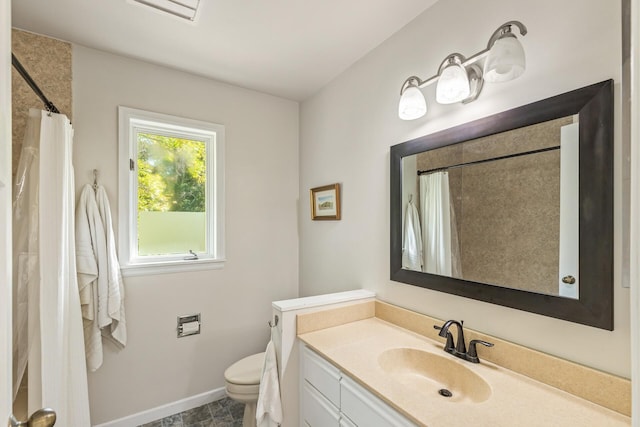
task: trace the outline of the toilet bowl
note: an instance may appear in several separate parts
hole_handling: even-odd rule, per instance
[[[228,397],[234,400],[245,404],[245,408],[243,420],[243,427],[256,427],[256,406],[258,398],[260,383],[265,356],[264,352],[246,357],[236,362],[227,368],[224,374],[225,380],[225,387]]]

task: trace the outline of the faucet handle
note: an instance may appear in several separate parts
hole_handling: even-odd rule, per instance
[[[446,332],[446,341],[445,345],[444,350],[448,352],[452,352],[454,349],[453,337],[451,333],[447,331]],[[434,329],[442,331],[442,327],[437,325],[433,325]],[[439,336],[442,336],[440,332]]]
[[[481,340],[472,340],[469,344],[469,349],[466,356],[467,360],[473,363],[479,363],[480,361],[478,357],[477,352],[476,345],[479,344],[483,345],[487,347],[493,347],[494,345],[495,344],[491,343]]]

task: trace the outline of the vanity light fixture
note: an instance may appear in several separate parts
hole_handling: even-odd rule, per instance
[[[427,79],[423,80],[416,76],[409,77],[402,84],[399,105],[399,117],[404,120],[413,120],[426,115],[427,107],[425,97],[420,89],[430,85],[436,82],[436,101],[441,104],[450,104],[460,102],[464,104],[474,101],[479,95],[482,90],[484,81],[492,83],[505,82],[519,77],[524,71],[526,66],[524,50],[520,42],[512,30],[512,26],[516,26],[523,37],[527,32],[526,28],[520,21],[510,21],[500,26],[492,35],[486,49],[468,58],[458,53],[449,54],[439,67],[438,74]]]
[[[515,21],[504,25],[494,32],[488,44],[490,50],[484,65],[484,78],[487,82],[494,83],[512,80],[523,74],[526,67],[525,54],[522,45],[515,35],[511,32],[511,25],[515,25],[519,24],[519,28],[522,35],[526,35],[526,28],[521,24]]]
[[[458,102],[469,102],[478,96],[482,87],[482,72],[476,64],[471,64],[466,67],[463,64],[465,60],[464,56],[456,53],[448,56],[439,68],[439,79],[436,88],[436,101],[441,104],[450,104]]]
[[[399,117],[404,120],[411,120],[419,118],[426,114],[427,108],[426,101],[423,94],[419,88],[420,79],[412,75],[405,83],[406,85],[402,93],[399,105]]]

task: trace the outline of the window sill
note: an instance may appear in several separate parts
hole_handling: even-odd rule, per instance
[[[124,277],[153,275],[197,271],[219,269],[223,269],[226,259],[200,259],[198,260],[182,260],[146,263],[130,264],[121,266],[121,272]]]

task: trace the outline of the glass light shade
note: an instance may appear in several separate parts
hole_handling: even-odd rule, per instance
[[[422,92],[418,87],[411,85],[406,88],[402,94],[399,103],[399,108],[398,110],[399,118],[405,120],[413,120],[421,117],[425,115],[427,110],[427,106],[426,101]]]
[[[436,89],[436,101],[441,104],[450,104],[462,101],[470,95],[470,85],[468,75],[466,70],[462,65],[456,64],[451,64],[443,69],[438,81]]]
[[[526,66],[524,49],[518,39],[511,34],[506,34],[495,42],[488,55],[484,68],[484,77],[485,81],[493,83],[504,82],[515,79],[524,73]]]

